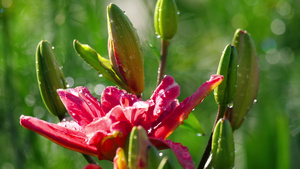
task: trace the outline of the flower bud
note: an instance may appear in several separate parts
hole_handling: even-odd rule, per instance
[[[259,75],[258,60],[256,52],[255,44],[250,35],[250,34],[245,31],[238,29],[235,34],[233,41],[233,45],[236,47],[238,55],[238,64],[237,83],[237,87],[235,96],[233,102],[233,107],[229,111],[229,119],[231,122],[233,130],[239,128],[242,123],[244,118],[252,106],[255,101],[257,95],[259,83]]]
[[[115,156],[113,161],[114,165],[114,169],[127,169],[127,163],[125,153],[123,149],[119,147],[116,152],[116,156]]]
[[[147,168],[148,158],[148,148],[150,145],[151,144],[149,140],[148,141],[148,137],[147,133],[143,127],[139,126],[138,127],[134,126],[132,129],[132,130],[129,137],[128,154],[128,167],[131,168],[138,168],[142,169],[143,168]]]
[[[216,125],[213,134],[212,138],[211,157],[211,162],[210,166],[212,166],[212,168],[223,169],[232,169],[234,166],[235,152],[233,136],[232,129],[230,123],[227,119],[220,119]]]
[[[50,113],[56,116],[60,119],[62,119],[67,111],[66,110],[56,91],[58,89],[64,89],[66,88],[66,84],[64,76],[62,70],[62,68],[57,60],[53,49],[50,43],[46,41],[41,41],[38,45],[37,49],[36,58],[36,66],[37,78],[41,95],[44,102],[46,106]]]
[[[157,35],[161,36],[162,39],[169,40],[176,34],[178,25],[178,13],[176,4],[174,0],[158,0],[156,4],[155,10],[154,19],[155,28]]]
[[[109,37],[108,42],[108,47],[109,55],[112,67],[118,76],[124,83],[128,85],[129,92],[139,95],[143,92],[144,88],[144,75],[143,60],[140,41],[137,34],[136,30],[128,18],[120,8],[114,4],[110,4],[107,8],[107,16]]]
[[[233,98],[234,98],[237,84],[237,52],[234,46],[228,45],[227,45],[224,50],[220,60],[219,65],[217,72],[218,75],[223,75],[223,81],[220,85],[215,88],[214,93],[215,99],[217,103],[218,104],[222,106],[222,105],[226,105],[232,102]]]

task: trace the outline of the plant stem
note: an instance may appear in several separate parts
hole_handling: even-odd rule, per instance
[[[98,166],[98,164],[94,158],[92,156],[88,155],[82,153],[82,154],[89,164],[97,164]]]
[[[164,77],[166,69],[167,55],[168,51],[168,47],[170,43],[170,42],[171,41],[162,39],[161,53],[161,57],[158,71],[157,84],[158,86]]]
[[[227,107],[227,105],[223,106],[225,105],[219,105],[218,110],[218,112],[214,123],[210,137],[208,143],[204,152],[201,159],[200,163],[198,167],[198,169],[204,169],[206,163],[210,155],[212,142],[212,138],[214,130],[215,127],[220,118],[224,116],[224,113]]]

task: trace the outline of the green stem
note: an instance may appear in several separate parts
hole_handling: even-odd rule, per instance
[[[208,143],[204,152],[202,156],[201,160],[199,164],[198,169],[202,169],[204,168],[207,161],[210,155],[212,142],[212,137],[214,130],[215,126],[219,120],[219,119],[223,117],[227,107],[227,105],[219,105],[218,109],[218,113],[214,123],[213,127]]]
[[[168,51],[168,47],[170,43],[170,42],[171,41],[167,40],[162,39],[161,55],[161,57],[158,71],[157,84],[158,85],[159,85],[163,78],[164,78],[166,69],[167,55]]]
[[[82,154],[89,164],[97,164],[98,166],[98,164],[94,158],[92,156],[88,155],[82,153]]]

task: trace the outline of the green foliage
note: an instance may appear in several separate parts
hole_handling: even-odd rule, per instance
[[[177,34],[172,40],[170,47],[166,73],[173,76],[181,88],[180,101],[190,95],[212,74],[216,72],[220,56],[225,45],[230,43],[235,30],[240,27],[250,33],[256,47],[259,59],[260,75],[260,84],[257,98],[258,102],[253,106],[243,124],[234,134],[236,145],[236,153],[235,168],[298,168],[300,155],[300,103],[300,73],[300,34],[299,30],[300,2],[280,0],[253,1],[249,0],[240,1],[230,0],[225,2],[215,1],[194,1],[190,0],[182,1],[176,0],[177,7],[180,12]],[[19,124],[19,118],[21,114],[30,115],[54,122],[59,122],[49,114],[40,97],[35,70],[35,51],[37,43],[44,39],[51,42],[62,66],[69,87],[87,85],[95,97],[99,97],[103,86],[114,84],[98,76],[96,72],[77,55],[72,46],[72,40],[77,39],[82,43],[92,45],[96,51],[101,51],[101,55],[107,56],[107,43],[106,7],[109,3],[114,2],[127,12],[128,16],[135,26],[141,39],[150,41],[154,46],[159,47],[160,40],[156,38],[153,22],[155,1],[125,1],[119,0],[107,1],[69,1],[59,0],[55,1],[47,0],[41,1],[1,0],[0,5],[0,152],[0,168],[43,168],[47,169],[74,168],[80,169],[87,164],[82,155],[63,148],[38,135],[23,128]],[[197,165],[203,152],[209,136],[199,137],[195,133],[179,128],[168,138],[189,147],[193,159]],[[156,84],[157,70],[158,63],[155,54],[143,43],[143,48],[145,71],[145,90],[143,94],[144,99],[149,98]],[[217,106],[211,94],[197,107],[193,113],[206,131],[211,131],[217,110]],[[100,165],[104,168],[113,168],[109,161],[101,161]],[[170,154],[170,161],[176,161],[171,152],[167,151],[163,154]]]

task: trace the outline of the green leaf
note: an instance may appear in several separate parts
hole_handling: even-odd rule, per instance
[[[197,134],[197,135],[201,135],[201,136],[205,135],[205,131],[200,123],[196,117],[193,113],[190,113],[188,118],[184,121],[183,125],[181,125],[179,126],[185,129],[187,129]]]
[[[153,44],[146,40],[147,41],[145,41],[148,46],[154,54],[156,57],[158,61],[158,63],[161,59],[161,55],[159,51]]]
[[[120,86],[121,88],[126,89],[128,88],[126,84],[119,78],[113,69],[108,59],[104,58],[88,45],[82,44],[77,40],[74,40],[73,44],[75,50],[81,58],[82,58],[91,66],[106,78],[112,82]]]

